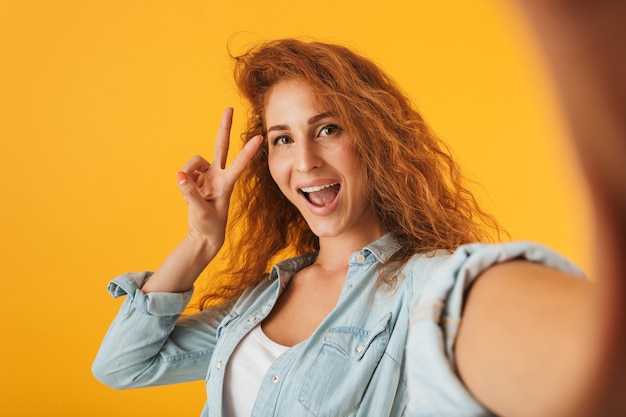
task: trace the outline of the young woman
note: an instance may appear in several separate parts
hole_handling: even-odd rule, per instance
[[[593,321],[592,291],[576,267],[549,249],[530,243],[485,244],[490,228],[499,230],[492,218],[483,212],[462,183],[457,167],[397,86],[373,63],[340,46],[283,39],[261,45],[237,59],[236,81],[251,107],[244,147],[229,167],[225,167],[233,110],[224,112],[212,163],[196,155],[178,174],[178,182],[189,209],[189,233],[156,272],[128,273],[110,282],[111,295],[127,297],[105,338],[92,369],[105,384],[121,388],[166,384],[206,378],[207,400],[202,416],[410,416],[554,415],[568,411],[587,385],[594,350],[590,343]],[[229,247],[230,269],[222,272],[214,292],[205,296],[205,310],[179,319],[191,295],[194,281],[224,245],[231,195],[237,181],[237,201],[229,230],[237,240]]]

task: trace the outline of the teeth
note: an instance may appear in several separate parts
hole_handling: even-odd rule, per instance
[[[315,192],[328,188],[332,187],[338,184],[339,183],[333,183],[335,184],[330,184],[326,185],[301,188],[301,191],[305,193],[311,193]]]

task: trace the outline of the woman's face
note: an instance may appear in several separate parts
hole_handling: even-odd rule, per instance
[[[368,243],[380,237],[383,233],[367,201],[361,172],[349,137],[343,130],[338,116],[316,101],[307,84],[301,81],[291,80],[276,83],[267,94],[265,106],[265,123],[268,145],[268,161],[270,173],[282,192],[298,209],[312,230],[320,239],[334,237],[355,237]]]

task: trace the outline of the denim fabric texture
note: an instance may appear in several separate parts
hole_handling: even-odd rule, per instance
[[[337,305],[310,337],[282,354],[269,369],[260,387],[252,416],[329,417],[362,416],[470,417],[491,415],[468,392],[457,375],[453,352],[466,290],[481,272],[495,264],[515,259],[526,259],[578,276],[584,275],[579,269],[560,255],[543,246],[528,241],[499,244],[470,244],[462,246],[453,253],[443,252],[415,255],[395,273],[397,285],[392,289],[378,288],[376,284],[379,264],[387,260],[399,247],[390,233],[350,256],[348,273]],[[294,273],[315,261],[316,253],[285,260],[274,267],[266,281],[248,290],[226,311],[207,310],[180,319],[192,292],[181,294],[157,293],[144,294],[140,288],[150,276],[149,272],[124,274],[109,283],[109,291],[114,297],[127,296],[105,337],[93,366],[94,375],[105,384],[119,389],[169,384],[205,378],[208,399],[201,413],[203,417],[222,416],[222,386],[230,355],[244,336],[268,314]]]

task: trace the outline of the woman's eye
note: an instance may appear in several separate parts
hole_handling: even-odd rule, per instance
[[[285,135],[281,135],[274,138],[272,142],[275,145],[283,145],[287,144],[291,142],[291,138],[290,137]]]
[[[336,125],[329,125],[323,126],[319,133],[319,136],[329,136],[340,131],[340,127]]]

